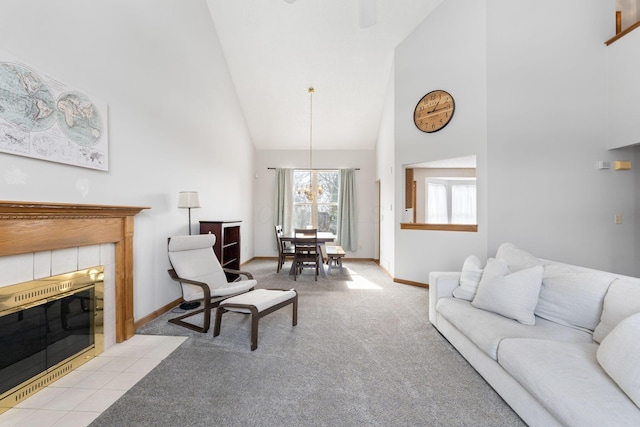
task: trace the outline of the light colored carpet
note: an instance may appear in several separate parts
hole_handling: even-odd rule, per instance
[[[90,425],[95,426],[390,426],[521,426],[526,425],[440,334],[428,322],[428,290],[395,283],[373,262],[350,262],[345,258],[345,274],[335,271],[314,283],[312,274],[306,270],[296,283],[286,272],[275,273],[276,261],[254,260],[242,268],[253,273],[261,288],[297,289],[299,293],[298,326],[291,326],[291,305],[260,319],[258,349],[250,352],[250,316],[227,312],[223,317],[220,337],[212,338],[212,329],[205,335],[166,322],[176,313],[167,313],[139,330],[139,334],[185,335],[191,337]]]

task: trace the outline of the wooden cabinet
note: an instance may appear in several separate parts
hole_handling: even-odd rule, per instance
[[[240,230],[240,225],[241,221],[200,221],[200,234],[206,234],[210,233],[216,235],[216,242],[214,248],[215,253],[223,267],[231,269],[240,270],[241,247]],[[238,275],[227,274],[227,278],[231,281],[236,279]]]

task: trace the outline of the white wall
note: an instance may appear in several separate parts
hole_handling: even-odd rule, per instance
[[[347,256],[353,258],[373,258],[377,228],[377,207],[375,187],[375,150],[313,150],[313,168],[339,169],[344,168],[361,168],[356,173],[356,206],[358,221],[357,225],[358,235],[358,252],[347,252]],[[297,168],[304,169],[309,167],[309,150],[256,150],[254,218],[255,250],[255,256],[277,256],[277,247],[275,243],[274,225],[273,218],[276,176],[274,170],[268,170],[269,167],[280,168]]]
[[[640,111],[640,80],[637,73],[640,68],[640,56],[637,52],[640,45],[640,28],[635,30],[619,39],[606,48],[607,57],[608,97],[607,101],[608,113],[608,148],[618,148],[640,143],[640,120],[638,120],[638,111]]]
[[[637,224],[635,171],[596,170],[595,165],[598,160],[612,161],[625,159],[632,154],[627,150],[607,151],[607,49],[604,43],[612,34],[613,3],[596,0],[566,0],[562,2],[531,0],[526,1],[490,0],[488,4],[488,51],[489,195],[490,229],[489,248],[492,253],[502,241],[511,241],[541,257],[631,275],[638,275],[635,238]],[[623,216],[623,225],[614,225],[615,213]],[[513,19],[524,15],[528,19]]]
[[[394,277],[427,284],[429,271],[459,269],[467,255],[473,253],[481,257],[486,256],[487,222],[487,163],[486,148],[487,142],[486,113],[486,14],[484,1],[460,0],[446,0],[395,50],[395,169],[395,264]],[[404,172],[403,165],[450,158],[464,157],[477,155],[478,225],[478,233],[458,232],[400,230],[399,225],[404,205]],[[447,90],[454,98],[457,107],[451,122],[439,132],[428,134],[417,129],[413,121],[414,107],[425,94],[436,89]]]
[[[640,275],[637,259],[640,231],[638,184],[640,180],[638,168],[624,172],[596,170],[595,162],[638,159],[637,147],[607,151],[607,101],[612,102],[607,90],[607,48],[603,43],[614,33],[614,3],[596,0],[534,1],[484,0],[450,0],[443,2],[395,51],[395,206],[402,206],[404,195],[403,164],[476,154],[478,161],[478,233],[398,230],[402,211],[397,208],[395,216],[395,278],[426,282],[431,270],[459,270],[466,255],[492,256],[501,242],[510,241],[542,257],[630,275]],[[456,99],[456,111],[450,125],[435,134],[421,134],[412,123],[413,108],[423,95],[434,89],[447,89]],[[633,100],[621,107],[627,119],[637,111],[638,87],[633,84],[624,98]],[[614,225],[615,214],[623,215],[623,224]],[[617,74],[627,74],[637,67],[626,66]],[[633,41],[632,52],[638,51],[638,43]],[[625,57],[627,64],[636,60]]]
[[[635,246],[633,256],[637,260],[640,253],[640,189],[640,172],[636,172],[635,175],[634,191],[635,195],[635,214],[634,218],[629,218],[633,221],[635,221]],[[637,169],[640,164],[640,147],[636,147],[633,151],[633,163]],[[635,275],[640,277],[640,267],[636,267]],[[637,265],[637,261],[633,263]]]
[[[395,217],[394,213],[395,205],[395,181],[394,177],[395,159],[394,120],[395,122],[394,105],[395,95],[394,72],[392,71],[387,89],[376,146],[376,178],[379,182],[380,190],[380,266],[387,270],[389,274],[394,275],[395,263]],[[396,206],[403,210],[404,204]]]
[[[110,171],[102,172],[0,153],[0,199],[14,200],[145,206],[152,207],[137,216],[135,222],[134,283],[134,315],[137,320],[180,296],[179,288],[167,275],[166,241],[169,236],[187,233],[187,211],[176,208],[178,191],[195,190],[200,192],[202,208],[192,210],[193,230],[197,232],[197,220],[242,219],[243,260],[253,256],[253,229],[252,202],[254,150],[205,0],[91,0],[4,0],[0,5],[0,49],[45,72],[106,102],[109,110],[109,141]],[[76,188],[78,180],[86,180],[90,189],[85,198]],[[8,178],[17,175],[25,178],[20,183]]]

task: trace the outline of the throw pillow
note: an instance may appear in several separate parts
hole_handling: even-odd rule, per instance
[[[518,248],[513,243],[504,243],[498,248],[495,259],[502,259],[506,260],[507,265],[512,272],[516,272],[528,268],[538,265],[542,265],[543,261],[539,259],[527,252]]]
[[[607,373],[640,409],[640,312],[625,319],[621,322],[604,338],[597,351],[596,357],[601,366]]]
[[[583,330],[593,332],[599,322],[604,299],[610,284],[614,279],[614,275],[558,264],[546,264],[544,272],[543,281],[535,314],[550,321]]]
[[[609,287],[604,299],[604,304],[600,321],[594,332],[593,337],[594,341],[601,342],[621,321],[635,313],[640,313],[640,286],[634,281],[627,279],[620,278],[613,281]]]
[[[459,286],[453,290],[453,297],[464,299],[468,301],[472,301],[475,295],[483,273],[482,263],[478,257],[474,255],[470,255],[466,259],[463,265],[459,281]]]
[[[528,268],[511,274],[504,259],[490,259],[485,267],[476,295],[472,302],[475,307],[496,313],[509,318],[514,319],[523,324],[534,325],[535,321],[534,311],[538,300],[544,269],[541,265]]]

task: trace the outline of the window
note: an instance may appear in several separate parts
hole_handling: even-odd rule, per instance
[[[452,209],[452,217],[451,222],[454,224],[476,224],[476,184],[455,184],[451,186]]]
[[[445,184],[429,182],[427,185],[427,222],[435,224],[448,224],[447,193],[447,188]]]
[[[432,224],[477,224],[476,211],[476,186],[475,179],[469,180],[463,183],[455,179],[441,179],[436,180],[427,178],[425,187],[427,193],[425,199],[426,201],[427,223]]]
[[[339,172],[335,170],[294,170],[293,199],[293,211],[292,220],[294,228],[304,228],[311,227],[316,228],[321,232],[330,232],[336,235],[338,227]]]

